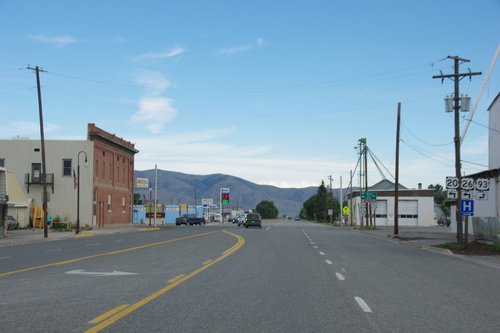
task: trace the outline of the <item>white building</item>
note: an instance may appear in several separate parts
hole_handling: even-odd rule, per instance
[[[484,239],[500,242],[500,148],[500,92],[494,100],[488,109],[489,113],[489,139],[488,146],[489,161],[488,170],[483,171],[475,174],[463,176],[475,179],[489,179],[489,189],[486,193],[486,200],[484,200],[484,192],[473,191],[474,207],[474,217],[469,220],[469,233],[474,235],[475,239]],[[452,213],[452,227],[456,231],[456,220]],[[456,207],[452,206],[452,212]],[[465,199],[463,195],[461,199]]]
[[[430,226],[434,224],[434,189],[408,189],[399,184],[398,193],[398,226]],[[377,195],[375,210],[372,205],[372,221],[377,226],[394,226],[395,190],[394,183],[387,180],[383,180],[368,189],[369,192],[375,192]],[[352,193],[352,201],[349,194],[349,206],[354,225],[361,225],[362,217],[362,203],[359,190]],[[363,225],[366,226],[367,218],[363,218]],[[366,215],[369,215],[370,204]]]

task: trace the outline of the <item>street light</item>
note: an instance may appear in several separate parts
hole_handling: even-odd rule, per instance
[[[85,154],[85,167],[88,167],[87,153],[85,151],[81,151],[78,153],[77,172],[77,227],[75,233],[78,234],[80,233],[80,166],[79,162],[80,154],[83,153]]]

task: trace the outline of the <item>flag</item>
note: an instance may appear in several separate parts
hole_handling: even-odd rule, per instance
[[[74,189],[77,189],[78,185],[78,179],[75,172],[74,167],[73,169],[73,181]]]

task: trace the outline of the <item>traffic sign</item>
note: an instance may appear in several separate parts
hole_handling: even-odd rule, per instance
[[[371,201],[377,200],[377,192],[361,192],[361,200],[364,201],[364,200]]]
[[[458,178],[457,177],[453,177],[449,176],[447,177],[446,178],[446,189],[457,189],[459,184],[458,182]]]
[[[472,200],[461,200],[460,203],[460,215],[463,216],[473,216],[474,214],[474,201]]]
[[[344,206],[342,210],[343,214],[343,215],[347,215],[349,214],[349,210],[350,211],[348,206]]]

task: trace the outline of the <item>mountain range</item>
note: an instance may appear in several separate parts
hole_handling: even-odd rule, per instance
[[[201,199],[213,199],[213,203],[219,205],[221,188],[230,188],[230,204],[232,208],[240,207],[246,211],[254,209],[258,203],[264,200],[272,201],[279,211],[279,216],[297,216],[302,208],[304,202],[317,192],[318,187],[294,188],[281,188],[269,185],[259,185],[237,177],[222,174],[200,175],[194,175],[162,170],[157,170],[157,189],[158,203],[167,205],[190,204],[194,204],[196,194],[196,204],[201,205]],[[135,172],[135,178],[148,178],[152,188],[151,195],[154,200],[155,169]],[[140,194],[142,198],[149,199],[150,190],[137,188],[133,191]],[[333,194],[338,196],[338,189],[333,189]]]

